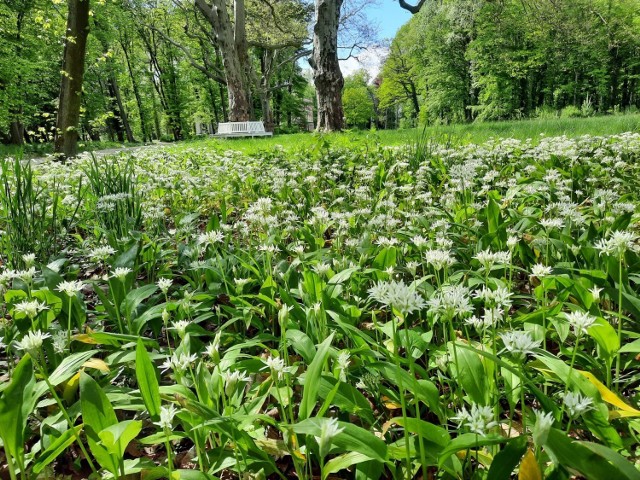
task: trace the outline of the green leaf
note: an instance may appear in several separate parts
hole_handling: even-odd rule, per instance
[[[33,473],[38,474],[44,469],[44,467],[52,462],[68,447],[73,443],[83,426],[82,424],[81,424],[67,430],[54,440],[40,455],[33,465],[32,468]]]
[[[124,308],[126,313],[129,318],[133,318],[135,311],[140,304],[154,294],[158,288],[155,284],[149,284],[133,290],[128,293],[125,298],[124,303]]]
[[[375,420],[369,401],[355,388],[351,385],[340,381],[328,375],[322,375],[319,382],[318,396],[325,400],[338,384],[330,404],[337,406],[342,410],[356,415],[368,423],[373,424]]]
[[[344,422],[338,422],[339,428],[345,429],[332,439],[332,453],[335,447],[340,451],[351,452],[357,452],[371,459],[385,462],[387,455],[387,447],[384,442],[369,431],[350,423]],[[323,424],[330,421],[330,418],[318,417],[313,417],[296,424],[291,427],[295,433],[316,436],[320,436]]]
[[[76,374],[83,364],[97,353],[97,350],[91,350],[89,351],[76,353],[64,358],[62,361],[49,377],[49,381],[54,387],[64,382]]]
[[[487,376],[481,358],[476,352],[461,348],[456,348],[454,356],[453,343],[448,344],[451,362],[449,364],[452,371],[452,375],[473,401],[481,405],[487,405],[489,388],[486,383]]]
[[[605,320],[599,317],[596,320],[593,326],[588,329],[588,333],[598,344],[600,354],[606,359],[609,366],[620,346],[616,330]]]
[[[545,448],[551,456],[554,462],[564,467],[574,469],[590,480],[608,480],[622,478],[630,478],[639,479],[640,475],[633,477],[628,477],[598,452],[592,448],[588,448],[580,442],[575,441],[570,438],[563,432],[555,428],[551,428],[545,446]]]
[[[450,443],[440,454],[439,463],[441,467],[453,453],[454,454],[461,450],[474,449],[484,446],[496,445],[507,441],[508,439],[502,436],[496,434],[492,434],[485,436],[480,436],[474,433],[467,433],[459,436],[452,440]]]
[[[83,371],[80,376],[80,400],[82,416],[89,446],[95,458],[101,466],[117,476],[119,465],[118,459],[113,457],[103,445],[99,433],[111,426],[117,424],[117,418],[111,405],[102,389],[94,379]]]
[[[620,353],[640,353],[640,338],[638,339],[637,339],[632,342],[625,345],[620,349]]]
[[[155,420],[159,419],[161,403],[157,373],[154,365],[151,361],[142,340],[138,340],[136,351],[136,376],[141,395],[144,403],[151,417]]]
[[[405,419],[402,417],[396,417],[385,423],[385,425],[394,423],[405,428],[410,432],[419,435],[429,442],[439,447],[443,448],[449,445],[451,441],[450,437],[446,430],[441,427],[417,418],[409,417]]]
[[[315,347],[312,341],[308,336],[308,335],[301,331],[296,329],[286,329],[286,339],[292,347],[303,359],[306,363],[310,364],[312,361],[316,353]]]
[[[329,351],[334,334],[333,332],[327,339],[319,345],[317,352],[313,360],[307,370],[304,379],[304,386],[302,398],[299,409],[299,418],[305,419],[309,418],[315,406],[320,386],[320,377],[328,356]]]
[[[583,446],[594,452],[603,458],[607,460],[620,472],[621,476],[615,478],[625,478],[631,480],[640,480],[640,471],[629,461],[624,457],[615,451],[601,444],[597,444],[592,442],[579,442],[581,446]]]
[[[24,435],[28,418],[35,408],[37,398],[35,394],[35,378],[32,359],[27,353],[20,361],[13,372],[11,383],[4,391],[0,399],[0,436],[3,441],[4,447],[17,463],[20,470],[24,472],[24,447],[25,439]]]
[[[510,440],[502,450],[494,456],[488,474],[488,478],[499,480],[508,480],[512,478],[511,475],[514,470],[527,450],[527,436],[523,435]]]
[[[328,284],[331,285],[342,283],[349,279],[352,275],[352,274],[360,269],[360,267],[351,267],[353,268],[348,268],[339,272],[329,279]]]
[[[111,455],[119,459],[123,456],[128,445],[138,434],[142,428],[142,422],[134,420],[127,420],[110,426],[98,433],[103,445]]]
[[[323,472],[323,480],[327,478],[331,474],[348,468],[352,466],[363,462],[370,461],[370,458],[366,455],[356,452],[351,452],[337,456],[326,463]]]
[[[372,262],[372,266],[377,269],[382,271],[396,264],[396,260],[397,250],[395,247],[385,247],[380,251]]]

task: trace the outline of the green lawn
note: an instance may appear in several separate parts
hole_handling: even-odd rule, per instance
[[[454,144],[482,143],[492,138],[514,138],[522,140],[530,138],[536,143],[543,135],[548,137],[565,135],[575,137],[588,134],[593,135],[605,135],[640,131],[640,113],[630,115],[606,116],[587,118],[560,118],[494,122],[485,122],[439,126],[429,126],[424,130],[428,137],[441,141],[448,141]],[[206,146],[216,150],[239,150],[249,154],[279,146],[286,150],[321,148],[325,141],[337,146],[350,146],[356,144],[364,147],[378,144],[387,145],[400,145],[415,142],[422,132],[422,127],[413,129],[366,131],[346,131],[342,133],[323,135],[312,133],[306,133],[279,135],[269,138],[252,138],[218,139],[209,137],[189,140],[177,144],[182,148]],[[27,146],[23,149],[0,145],[0,158],[7,156],[34,157],[51,152],[47,145],[37,147]],[[97,150],[107,148],[118,148],[120,144],[108,142],[82,144],[80,150]]]
[[[543,135],[548,137],[566,135],[570,137],[585,135],[606,135],[640,131],[640,114],[632,115],[606,116],[587,118],[563,118],[494,122],[487,122],[441,126],[432,126],[425,129],[427,136],[440,141],[449,141],[455,144],[482,143],[492,138],[514,138],[522,140],[530,138],[536,143]],[[319,148],[325,139],[334,145],[348,146],[358,144],[362,146],[379,144],[388,145],[399,145],[415,142],[422,132],[422,128],[416,129],[365,131],[348,131],[341,133],[326,135],[307,133],[280,135],[269,138],[218,139],[214,138],[196,139],[183,142],[183,146],[209,146],[215,149],[231,149],[252,153],[278,146],[288,150]]]

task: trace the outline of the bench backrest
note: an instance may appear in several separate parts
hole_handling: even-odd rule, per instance
[[[262,121],[248,121],[244,122],[234,122],[218,123],[218,133],[221,134],[246,133],[264,133],[265,131],[264,125]]]

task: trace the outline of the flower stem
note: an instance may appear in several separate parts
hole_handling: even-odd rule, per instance
[[[617,327],[618,341],[618,350],[616,356],[616,377],[615,375],[616,390],[619,392],[621,388],[620,378],[621,364],[622,331],[622,263],[623,265],[622,257],[620,254],[619,259],[618,298],[618,323]]]

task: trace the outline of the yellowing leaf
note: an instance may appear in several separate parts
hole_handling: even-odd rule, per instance
[[[525,454],[521,463],[518,476],[518,480],[542,480],[542,475],[534,454],[531,449],[528,449],[526,454]]]
[[[617,407],[622,411],[610,411],[610,418],[631,417],[640,416],[640,411],[627,404],[597,379],[591,372],[578,371],[584,376],[597,388],[603,400],[613,406]]]
[[[98,342],[89,334],[84,333],[82,334],[77,334],[72,337],[73,340],[76,341],[87,344],[98,344]]]
[[[98,370],[104,373],[108,373],[110,370],[108,366],[103,360],[95,358],[92,358],[88,360],[81,366],[88,368],[93,368]]]
[[[63,396],[64,400],[70,403],[74,398],[79,386],[80,373],[78,372],[68,380],[64,383],[63,392]]]

